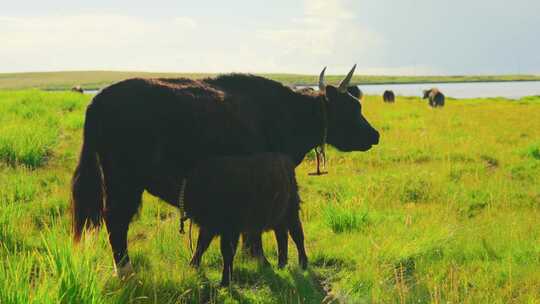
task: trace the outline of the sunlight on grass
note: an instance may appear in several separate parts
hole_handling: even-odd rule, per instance
[[[56,129],[29,125],[24,125],[10,125],[1,127],[0,131],[2,135],[0,138],[0,159],[6,163],[13,166],[20,164],[33,168],[41,166],[45,163],[57,141],[58,134]]]
[[[217,239],[212,243],[198,272],[187,265],[191,255],[187,236],[178,235],[178,211],[145,193],[141,212],[131,226],[129,235],[130,253],[137,276],[124,283],[113,276],[112,260],[105,230],[88,235],[78,247],[71,243],[69,208],[69,184],[80,146],[85,106],[91,97],[75,93],[28,91],[0,91],[0,303],[320,303],[325,299],[353,303],[538,303],[540,299],[540,154],[540,97],[529,97],[519,101],[499,99],[449,100],[445,108],[434,111],[418,99],[398,97],[394,105],[384,105],[379,97],[367,96],[363,106],[365,116],[381,131],[381,143],[366,153],[342,153],[332,148],[328,149],[328,175],[318,177],[308,176],[314,169],[314,157],[309,157],[297,170],[302,199],[302,216],[310,265],[306,272],[299,268],[294,243],[289,244],[289,266],[278,270],[275,239],[272,233],[266,233],[263,239],[265,250],[273,268],[263,268],[239,251],[235,260],[234,285],[229,289],[218,288],[222,262]]]

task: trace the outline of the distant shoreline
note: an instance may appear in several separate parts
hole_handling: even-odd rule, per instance
[[[66,90],[75,85],[79,85],[88,90],[100,89],[110,84],[124,79],[136,77],[155,78],[175,78],[182,77],[199,79],[219,75],[215,73],[164,73],[142,72],[102,71],[66,71],[64,72],[35,72],[13,73],[0,73],[0,89],[17,89],[36,88],[48,90]],[[352,80],[353,84],[361,85],[386,85],[448,83],[476,83],[509,82],[540,81],[540,75],[482,75],[460,76],[393,76],[357,75]],[[272,79],[291,86],[315,86],[318,82],[318,75],[263,73],[258,75]],[[344,75],[328,75],[326,79],[328,84],[338,84]]]
[[[434,84],[449,84],[472,83],[499,83],[522,82],[540,82],[540,79],[535,79],[531,80],[527,79],[505,80],[500,80],[494,79],[496,80],[473,80],[465,81],[467,80],[453,81],[427,81],[405,82],[381,82],[365,83],[367,82],[361,83],[353,83],[353,85],[361,86],[364,85],[374,86],[383,85],[411,85]],[[300,83],[292,85],[296,86],[302,86],[307,87],[314,86],[318,86],[318,83],[309,84],[305,84]]]

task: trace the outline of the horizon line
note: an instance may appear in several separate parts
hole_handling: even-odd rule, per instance
[[[211,75],[226,74],[241,73],[250,74],[273,75],[309,76],[318,76],[318,73],[310,74],[302,73],[280,72],[266,72],[262,71],[254,72],[227,71],[211,72],[197,72],[175,71],[157,71],[141,70],[119,69],[75,69],[73,70],[68,69],[64,70],[30,71],[11,71],[7,72],[1,71],[0,74],[16,74],[59,73],[74,73],[97,72],[128,73],[168,74],[180,74]],[[486,73],[470,74],[420,74],[416,75],[398,74],[364,74],[356,72],[354,76],[379,77],[472,77],[476,76],[485,77],[496,76],[494,77],[509,76],[528,76],[539,77],[540,73],[505,73],[497,74],[499,73],[491,74]],[[329,74],[325,76],[342,76],[346,74]]]

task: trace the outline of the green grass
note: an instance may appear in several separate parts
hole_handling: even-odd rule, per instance
[[[324,216],[326,223],[331,230],[336,233],[351,232],[355,232],[361,230],[362,227],[368,224],[368,220],[369,220],[367,212],[361,212],[350,207],[334,206],[329,206],[324,209]]]
[[[199,273],[188,266],[190,255],[187,236],[178,235],[178,211],[145,193],[142,211],[133,223],[129,235],[130,251],[137,276],[128,282],[121,282],[113,276],[111,253],[104,230],[88,237],[77,247],[70,242],[69,185],[80,147],[84,108],[91,97],[74,93],[26,91],[0,91],[0,254],[0,303],[309,303],[319,303],[326,297],[348,303],[540,303],[540,141],[540,97],[530,97],[515,101],[501,99],[449,100],[445,108],[434,110],[418,99],[398,97],[396,104],[383,104],[379,97],[366,97],[363,114],[382,132],[381,143],[367,153],[341,153],[329,148],[328,175],[317,177],[307,175],[314,170],[314,160],[311,156],[297,170],[303,203],[302,216],[310,265],[307,272],[297,267],[295,246],[290,242],[290,265],[283,270],[261,268],[241,254],[236,258],[234,284],[230,289],[218,289],[221,267],[218,242],[214,242],[205,256]],[[272,265],[277,264],[276,247],[273,235],[264,234],[264,246]]]
[[[20,164],[32,168],[43,166],[54,153],[60,138],[60,125],[61,121],[72,127],[80,127],[81,111],[87,98],[73,93],[53,93],[31,90],[29,91],[0,91],[0,100],[2,100],[0,107],[0,162],[14,166]],[[76,111],[80,111],[75,116],[68,116],[68,121],[63,117]]]
[[[38,88],[52,90],[69,89],[75,85],[80,85],[85,89],[98,89],[114,82],[129,78],[138,77],[165,77],[170,78],[177,77],[202,78],[216,75],[217,74],[199,73],[166,73],[144,72],[104,71],[74,71],[70,72],[42,72],[20,73],[0,73],[0,89],[11,89]],[[529,80],[540,81],[540,75],[489,75],[467,76],[377,76],[373,75],[365,76],[357,76],[353,76],[353,83],[366,84],[422,83],[471,82],[514,81],[525,81]],[[318,83],[318,75],[284,74],[275,73],[271,74],[260,74],[266,77],[291,85],[314,85]],[[343,75],[328,75],[326,79],[328,83],[337,84],[343,77]]]

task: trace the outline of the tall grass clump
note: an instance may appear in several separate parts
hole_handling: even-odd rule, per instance
[[[21,218],[21,209],[15,206],[4,205],[0,205],[1,210],[0,211],[0,258],[5,254],[10,253],[17,252],[22,249],[24,245],[24,241],[20,238],[19,232],[17,228],[14,224],[17,220]]]
[[[413,176],[416,178],[411,178],[406,181],[403,186],[401,197],[402,202],[407,203],[417,203],[424,202],[428,201],[430,194],[432,190],[432,183],[428,179],[418,176]]]
[[[22,123],[0,127],[0,160],[12,166],[23,165],[32,168],[36,168],[42,166],[50,156],[58,138],[58,129],[53,127],[45,127]]]
[[[100,292],[99,294],[98,278],[91,265],[96,262],[85,255],[75,255],[70,246],[62,242],[62,240],[53,238],[48,240],[44,239],[44,246],[46,250],[43,261],[44,268],[48,271],[50,276],[57,278],[56,283],[54,287],[57,294],[57,299],[63,303],[102,303]]]
[[[0,207],[4,207],[11,204],[20,203],[25,203],[33,201],[40,189],[38,180],[29,170],[21,169],[21,170],[5,169],[0,176]]]
[[[71,130],[79,130],[83,128],[84,124],[84,116],[80,115],[80,113],[74,113],[72,114],[66,115],[62,121],[62,124],[66,129]]]
[[[329,228],[335,233],[340,233],[358,231],[365,227],[369,223],[368,212],[362,212],[352,209],[334,205],[330,205],[324,209],[323,214],[326,223]]]
[[[33,264],[34,256],[26,254],[18,255],[2,257],[0,264],[0,303],[7,304],[32,303],[31,299],[32,281],[32,274],[34,270]]]
[[[0,261],[0,303],[103,303],[104,299],[98,284],[99,280],[94,266],[95,260],[91,260],[88,255],[79,256],[74,254],[69,242],[55,238],[47,240],[43,239],[40,251],[36,250],[26,251],[8,256]]]
[[[0,161],[11,166],[22,165],[31,168],[35,168],[43,166],[51,156],[61,134],[60,121],[64,120],[66,114],[79,112],[76,118],[70,115],[69,128],[77,128],[82,118],[81,112],[88,97],[70,93],[53,93],[34,90],[28,91],[12,91],[0,92]]]
[[[532,145],[526,149],[526,155],[533,159],[538,160],[540,160],[540,143],[538,143],[536,144]]]

